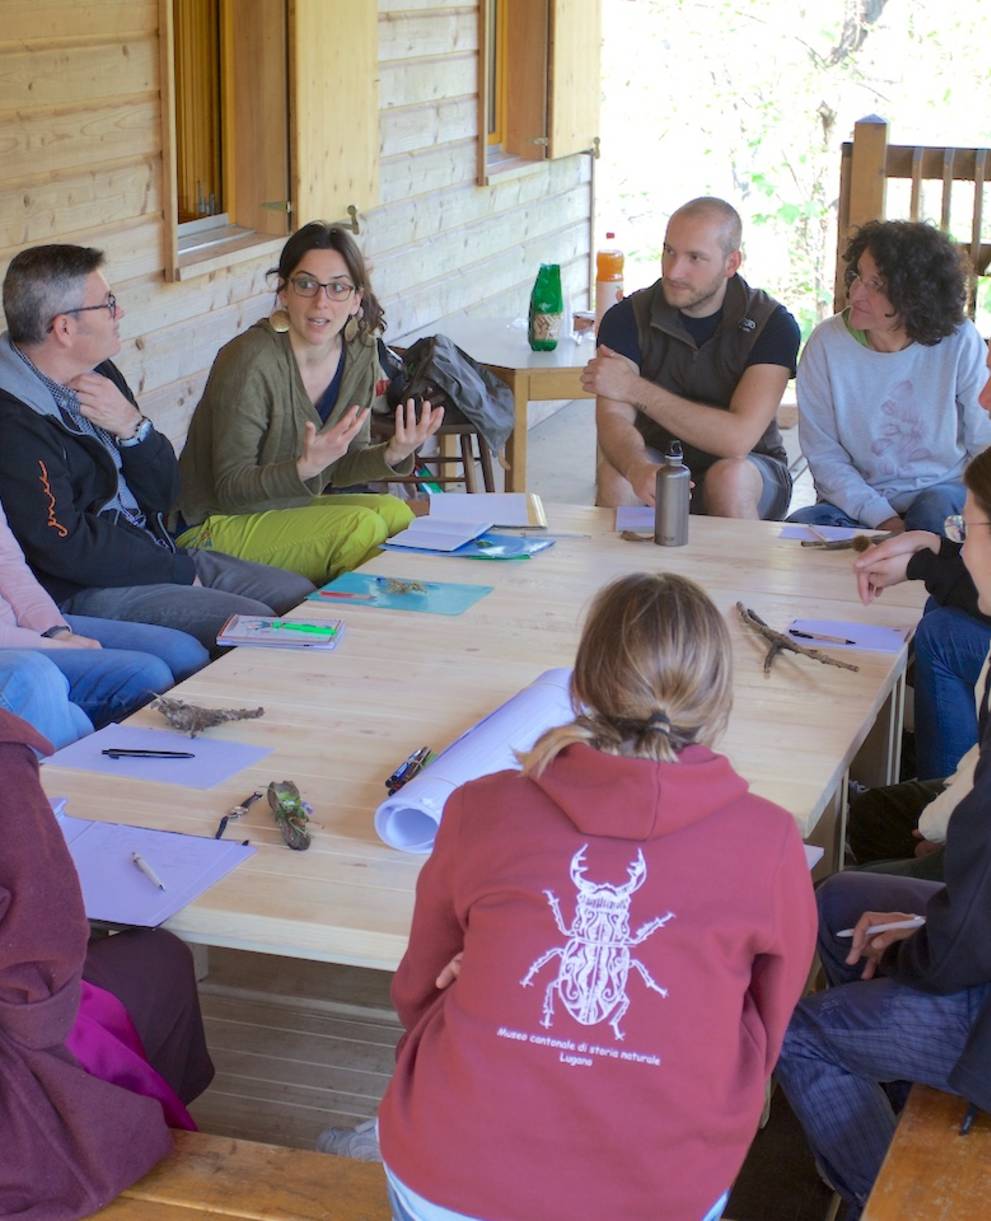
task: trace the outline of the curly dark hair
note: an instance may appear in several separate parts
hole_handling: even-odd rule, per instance
[[[362,333],[368,337],[385,329],[385,312],[372,290],[366,265],[360,249],[348,232],[340,226],[323,221],[314,221],[305,225],[290,236],[281,251],[278,268],[271,268],[267,274],[277,276],[277,292],[281,292],[286,286],[291,275],[307,252],[314,249],[328,249],[337,251],[343,258],[356,289],[362,293],[362,304],[356,320]]]
[[[967,294],[967,265],[963,255],[949,237],[932,224],[919,222],[874,220],[860,227],[851,239],[843,256],[846,264],[845,278],[848,289],[856,276],[859,258],[867,250],[876,263],[885,285],[885,292],[910,339],[926,346],[933,346],[950,335],[963,320]]]

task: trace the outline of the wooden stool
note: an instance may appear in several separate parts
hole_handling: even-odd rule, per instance
[[[112,1221],[204,1221],[208,1218],[252,1218],[256,1221],[324,1221],[332,1216],[336,1221],[389,1221],[390,1214],[383,1166],[313,1152],[215,1136],[199,1132],[176,1131],[174,1152],[95,1216]]]
[[[436,475],[432,474],[432,480],[442,486],[463,482],[468,493],[495,492],[495,485],[491,449],[478,429],[456,408],[447,408],[443,424],[435,435],[438,441],[438,453],[428,455],[415,454],[415,465],[436,466]],[[373,440],[388,441],[394,434],[394,416],[374,416],[371,427]],[[414,473],[410,476],[395,476],[388,481],[415,485],[424,481]],[[477,442],[477,460],[482,466],[483,488],[479,488],[475,465],[476,459],[472,438]],[[457,438],[460,453],[450,453],[445,438]],[[461,470],[447,475],[444,470],[452,464]]]
[[[916,1083],[902,1112],[891,1144],[862,1216],[864,1221],[981,1221],[988,1216],[991,1193],[991,1118],[978,1114],[968,1135],[960,1135],[961,1122],[968,1107],[965,1099]]]

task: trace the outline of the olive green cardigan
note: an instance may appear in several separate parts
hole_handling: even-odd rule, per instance
[[[375,343],[358,338],[346,345],[345,363],[338,401],[324,425],[306,391],[286,333],[277,332],[263,319],[225,345],[216,356],[202,397],[194,412],[180,462],[180,510],[187,526],[196,526],[212,514],[235,515],[306,505],[329,486],[341,488],[412,473],[412,456],[394,469],[385,462],[385,444],[370,445],[370,417],[343,456],[314,477],[303,481],[295,466],[302,452],[307,420],[323,431],[333,426],[352,404],[384,408],[384,399],[375,393],[381,374]]]

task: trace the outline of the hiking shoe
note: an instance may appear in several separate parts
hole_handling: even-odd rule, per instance
[[[373,1118],[359,1124],[353,1128],[328,1127],[316,1139],[316,1151],[366,1162],[381,1162],[377,1129],[377,1120]]]

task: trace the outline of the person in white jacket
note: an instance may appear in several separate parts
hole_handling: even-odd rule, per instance
[[[991,444],[991,422],[977,401],[985,379],[985,344],[972,322],[965,318],[966,280],[960,257],[952,241],[932,225],[905,221],[873,221],[859,229],[844,252],[850,307],[820,324],[812,333],[799,364],[797,379],[800,445],[812,472],[819,503],[793,513],[789,520],[808,524],[859,527],[889,531],[926,530],[942,535],[944,518],[961,511],[964,495],[961,476],[967,462]]]

